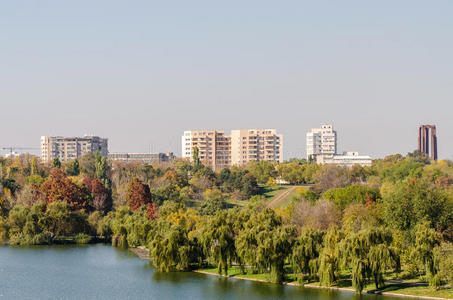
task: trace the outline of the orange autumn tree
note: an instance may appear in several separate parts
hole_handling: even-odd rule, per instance
[[[112,205],[113,205],[111,196],[110,195],[109,190],[103,185],[99,179],[94,179],[91,183],[91,192],[93,200],[93,206],[96,210],[105,212],[106,213],[112,209]]]
[[[129,184],[126,198],[128,206],[133,210],[137,210],[139,208],[144,205],[151,204],[152,202],[150,190],[148,185],[141,182],[138,178],[134,178]]]
[[[87,203],[85,198],[81,196],[80,189],[76,184],[72,182],[60,168],[54,168],[50,173],[48,180],[42,184],[40,193],[41,191],[42,198],[48,205],[53,202],[58,201],[63,201],[69,204],[71,208],[76,210],[81,209],[87,209]]]

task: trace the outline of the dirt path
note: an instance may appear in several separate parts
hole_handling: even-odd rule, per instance
[[[271,208],[275,208],[276,207],[289,196],[292,192],[296,190],[299,186],[292,186],[287,189],[274,198],[273,200],[268,203],[267,207]]]

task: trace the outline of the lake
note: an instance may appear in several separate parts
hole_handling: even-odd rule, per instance
[[[164,273],[156,272],[148,261],[142,260],[127,250],[120,250],[107,245],[98,244],[82,246],[48,246],[16,247],[0,246],[0,299],[187,299],[244,299],[248,300],[261,299],[317,299],[322,300],[345,299],[380,299],[385,300],[402,299],[398,298],[375,296],[357,296],[352,293],[326,290],[294,287],[224,278],[196,273]]]

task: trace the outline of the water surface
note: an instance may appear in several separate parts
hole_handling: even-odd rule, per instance
[[[315,299],[319,300],[348,299],[360,299],[369,300],[373,299],[392,300],[400,298],[374,296],[356,296],[351,293],[326,290],[310,289],[239,280],[194,273],[164,273],[156,272],[148,262],[139,258],[129,251],[125,250],[119,250],[107,245],[70,246],[0,247],[0,299],[187,299],[225,299],[229,300],[282,299]]]

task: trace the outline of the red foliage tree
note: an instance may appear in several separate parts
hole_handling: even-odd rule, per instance
[[[112,209],[112,199],[110,195],[109,190],[103,185],[99,179],[95,179],[91,181],[91,191],[93,202],[93,206],[96,210],[100,211],[107,212]]]
[[[144,205],[151,204],[152,202],[150,190],[148,185],[147,184],[143,184],[138,178],[134,178],[130,183],[128,188],[127,195],[126,199],[129,206],[132,210],[136,210],[137,209]]]
[[[148,203],[147,206],[147,216],[152,220],[156,219],[158,215],[158,207],[153,203]]]
[[[72,209],[87,209],[87,203],[86,199],[82,196],[80,192],[80,188],[69,179],[63,171],[59,168],[54,168],[50,173],[48,180],[41,185],[41,195],[43,200],[48,204],[57,201],[63,201],[68,203]]]

